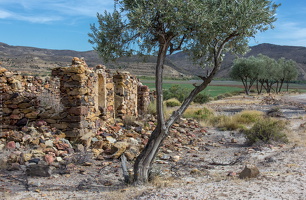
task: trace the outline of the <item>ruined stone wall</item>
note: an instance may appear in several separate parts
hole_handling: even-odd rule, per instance
[[[138,92],[138,85],[139,81],[133,76],[128,72],[123,72],[119,73],[119,72],[113,76],[115,93],[115,116],[119,118],[123,118],[126,116],[138,116],[138,110],[137,108],[138,104],[137,100]]]
[[[5,130],[16,129],[25,125],[29,125],[39,119],[43,118],[50,121],[52,117],[58,112],[59,107],[59,101],[54,100],[59,93],[57,90],[57,86],[56,80],[44,79],[38,77],[32,76],[23,76],[16,72],[10,72],[5,69],[0,67],[0,88],[1,111],[0,116],[1,126],[1,130]],[[54,121],[55,125],[57,122],[55,119]]]
[[[96,103],[98,99],[98,76],[93,70],[89,69],[84,61],[77,58],[74,58],[72,65],[69,67],[54,68],[52,72],[52,75],[60,78],[60,89],[61,103],[63,106],[63,113],[62,117],[60,124],[63,126],[59,127],[65,133],[67,137],[77,137],[82,136],[90,132],[97,132],[96,128],[101,126],[100,112]]]
[[[128,116],[138,117],[138,113],[144,114],[149,101],[149,89],[139,83],[138,79],[127,72],[119,72],[114,75],[104,66],[100,65],[93,69],[88,68],[88,67],[83,59],[74,58],[71,66],[52,69],[52,77],[44,79],[32,76],[24,77],[16,72],[9,72],[5,69],[0,67],[0,73],[1,103],[0,112],[2,129],[15,129],[33,122],[41,121],[65,133],[67,137],[74,138],[82,136],[89,133],[96,133],[101,126],[108,122],[112,123],[117,117],[122,119]]]
[[[150,90],[148,86],[144,85],[141,84],[143,83],[139,83],[138,86],[138,90],[137,94],[138,100],[137,105],[138,103],[138,114],[141,115],[146,114],[148,110],[148,107],[151,101],[150,98]]]
[[[113,77],[109,70],[104,66],[103,65],[99,65],[97,66],[96,67],[95,72],[98,76],[98,85],[97,89],[98,97],[97,101],[98,103],[96,105],[101,114],[99,115],[101,116],[103,120],[107,121],[115,118],[115,113],[114,106],[115,108],[114,101],[114,86]]]

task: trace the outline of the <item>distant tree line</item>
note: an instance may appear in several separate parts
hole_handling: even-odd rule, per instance
[[[243,84],[244,88],[246,94],[249,95],[251,89],[255,84],[258,95],[262,93],[263,89],[268,93],[274,92],[279,93],[283,87],[284,83],[287,83],[287,92],[289,87],[289,82],[296,80],[298,74],[297,67],[297,63],[290,59],[290,60],[283,58],[283,57],[277,60],[261,54],[258,54],[256,57],[252,56],[245,58],[238,58],[235,60],[230,72],[230,77],[236,80],[241,80]]]

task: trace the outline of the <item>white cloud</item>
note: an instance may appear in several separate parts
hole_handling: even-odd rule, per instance
[[[72,2],[68,1],[64,3],[50,3],[50,8],[64,14],[75,16],[84,16],[95,17],[97,12],[104,12],[104,10],[112,10],[113,8],[114,1],[112,0],[103,0],[105,1],[97,0],[77,0]]]
[[[6,11],[4,10],[0,10],[0,19],[14,20],[25,21],[33,23],[47,23],[55,21],[58,21],[62,19],[61,17],[57,16],[47,16],[39,14],[37,15],[22,14],[11,12]]]
[[[105,10],[109,10],[109,11],[113,9],[114,1],[112,0],[49,0],[0,0],[0,6],[3,8],[0,11],[0,19],[11,19],[24,21],[28,21],[34,23],[46,23],[66,19],[70,19],[73,17],[96,17],[96,13],[98,12],[102,13]]]
[[[287,23],[281,23],[277,26],[279,26],[278,30],[282,31],[280,32],[282,33],[277,36],[278,38],[289,39],[289,38],[296,39],[302,39],[302,38],[306,39],[306,28],[302,28],[306,26],[302,24],[297,22],[289,22]]]
[[[3,19],[11,17],[13,15],[11,13],[4,10],[0,10],[0,19]]]
[[[281,45],[296,46],[306,46],[306,23],[302,21],[298,21],[297,19],[291,20],[293,19],[287,19],[286,21],[284,20],[277,21],[275,24],[275,29],[269,30],[265,32],[257,34],[254,41],[252,38],[250,41],[250,45],[254,45],[262,43],[269,43]]]

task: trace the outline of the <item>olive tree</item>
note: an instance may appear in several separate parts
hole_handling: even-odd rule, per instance
[[[231,69],[230,73],[230,77],[234,79],[239,79],[242,81],[246,95],[249,95],[250,90],[253,85],[257,79],[260,72],[258,69],[259,64],[258,61],[260,61],[253,56],[250,57],[246,58],[239,58],[234,60],[234,63]]]
[[[279,84],[280,84],[278,88],[277,92],[280,92],[282,88],[284,82],[288,83],[287,84],[287,90],[288,92],[289,82],[294,80],[297,78],[298,74],[297,67],[297,63],[294,61],[290,59],[291,60],[288,60],[282,57],[277,61],[280,69],[279,68],[280,72],[278,73],[279,77]]]
[[[260,72],[258,75],[258,81],[261,85],[260,88],[264,87],[263,88],[267,91],[265,92],[270,93],[274,90],[273,86],[276,82],[277,84],[279,70],[279,66],[276,60],[265,55],[260,54],[255,58],[259,59],[258,66],[259,70],[260,68]]]
[[[89,42],[93,44],[95,49],[105,61],[138,53],[143,54],[157,55],[155,76],[157,117],[157,125],[145,147],[137,158],[134,164],[134,181],[137,185],[148,181],[149,173],[154,159],[160,147],[165,139],[169,134],[169,130],[172,124],[180,117],[190,104],[196,95],[206,88],[220,68],[222,61],[225,52],[244,53],[247,49],[248,38],[254,37],[257,32],[261,31],[265,31],[273,27],[272,23],[276,20],[275,16],[277,5],[271,1],[265,0],[115,0],[115,10],[111,13],[105,12],[97,15],[99,26],[92,24]],[[203,74],[199,74],[203,82],[195,87],[190,93],[179,108],[166,120],[164,116],[163,104],[163,72],[166,55],[179,51],[188,51],[190,53],[190,57],[194,62],[203,65]]]

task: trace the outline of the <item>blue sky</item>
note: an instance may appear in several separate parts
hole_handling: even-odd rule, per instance
[[[96,12],[102,13],[106,10],[111,11],[113,8],[113,0],[0,0],[0,42],[6,43],[10,45],[21,46],[28,46],[51,49],[65,49],[81,51],[92,50],[92,45],[88,43],[88,37],[87,35],[90,31],[90,24],[97,23]],[[277,16],[278,20],[275,24],[275,29],[258,34],[255,39],[251,39],[250,44],[251,46],[263,43],[269,43],[281,45],[298,46],[302,46],[306,47],[306,0],[276,0],[277,3],[282,3],[282,6],[278,9]]]

